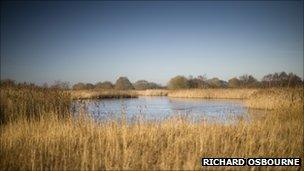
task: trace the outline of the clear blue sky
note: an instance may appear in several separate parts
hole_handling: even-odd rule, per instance
[[[37,83],[50,82],[57,80],[68,81],[72,83],[81,82],[115,81],[119,76],[126,76],[133,82],[140,79],[144,79],[164,84],[172,77],[176,75],[194,76],[206,74],[208,78],[216,76],[224,80],[244,74],[252,74],[259,79],[265,74],[279,71],[294,72],[303,78],[303,2],[299,1],[289,2],[280,1],[260,2],[241,2],[237,1],[225,2],[218,1],[212,2],[185,1],[149,2],[82,2],[58,2],[54,2],[8,3],[1,3],[1,79],[10,78],[19,81],[29,81]]]

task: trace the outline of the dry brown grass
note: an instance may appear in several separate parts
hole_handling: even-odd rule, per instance
[[[164,91],[163,95],[167,94],[166,95],[170,97],[187,98],[195,98],[218,99],[241,99],[245,100],[246,106],[250,108],[261,109],[267,109],[271,110],[285,108],[303,108],[304,100],[304,88],[272,88],[270,89],[198,89],[176,90],[170,90]],[[152,89],[146,92],[140,93],[140,95],[145,95],[154,94],[159,95],[156,90],[155,94]]]
[[[21,91],[12,96],[3,96],[2,104],[16,98],[22,100],[7,106],[1,105],[1,111],[8,115],[10,110],[17,116],[17,108],[22,111],[26,111],[31,107],[35,107],[34,113],[40,113],[39,119],[27,119],[27,115],[23,115],[0,126],[0,170],[93,170],[142,169],[173,170],[190,169],[202,169],[200,161],[201,157],[302,157],[303,161],[303,125],[304,121],[303,108],[298,108],[295,104],[287,108],[281,107],[264,116],[254,117],[250,122],[241,120],[233,124],[219,124],[203,122],[197,123],[190,123],[184,118],[177,117],[156,123],[144,121],[132,124],[116,121],[109,121],[105,123],[98,123],[84,116],[77,118],[68,117],[64,119],[56,115],[57,108],[50,108],[50,111],[43,110],[43,106],[47,106],[46,103],[54,101],[49,99],[56,99],[58,105],[65,102],[64,98],[58,98],[56,94],[49,94],[48,100],[42,101],[37,100],[31,103],[25,102],[32,99],[40,99],[40,93],[31,92],[31,96],[26,95],[24,99]],[[245,169],[259,170],[258,167]],[[231,169],[226,166],[224,169]],[[292,169],[286,167],[282,169]],[[216,169],[213,167],[208,169]]]
[[[244,99],[249,98],[250,95],[257,91],[257,89],[195,89],[177,90],[155,89],[149,89],[147,90],[128,90],[124,91],[114,90],[75,90],[71,91],[71,92],[73,99],[79,99],[102,98],[118,98],[144,96],[167,96],[171,97],[194,98],[202,98],[235,99]]]
[[[275,88],[271,89],[261,89],[258,91],[252,94],[246,101],[246,105],[251,108],[262,109],[269,109],[271,110],[285,108],[303,108],[304,102],[304,89],[302,88],[290,88],[292,89],[284,88],[285,89],[279,88]]]
[[[268,115],[260,120],[254,120],[249,123],[241,121],[236,124],[230,125],[211,124],[202,122],[197,124],[189,123],[185,120],[177,118],[158,123],[148,123],[129,125],[122,124],[115,121],[101,124],[96,123],[89,119],[80,119],[76,121],[68,120],[63,121],[53,117],[45,118],[35,122],[30,122],[23,120],[9,124],[1,128],[1,156],[0,166],[2,169],[41,170],[49,169],[54,170],[85,170],[107,169],[111,170],[122,169],[173,169],[177,170],[184,169],[201,169],[200,161],[201,157],[303,157],[303,135],[303,118],[302,111],[285,111],[287,112]]]
[[[87,99],[104,98],[134,98],[138,96],[136,92],[132,91],[120,90],[72,90],[71,93],[72,98],[75,99]]]
[[[140,90],[104,90],[100,89],[102,90],[74,90],[70,91],[73,99],[85,99],[104,98],[135,98],[139,96],[167,96],[169,90],[160,89]]]
[[[146,90],[136,90],[135,92],[140,96],[167,96],[170,90],[162,89],[148,89]]]
[[[70,109],[71,100],[69,92],[65,92],[55,89],[47,89],[34,86],[16,86],[14,87],[1,87],[0,96],[0,122],[6,122],[20,118],[28,118],[26,119],[38,118],[42,115],[48,114],[51,112],[59,117],[65,117],[69,113]]]
[[[178,90],[170,91],[168,94],[169,97],[174,97],[193,98],[205,98],[209,99],[213,98],[218,99],[243,99],[250,98],[248,97],[257,91],[257,89],[188,89],[186,90]]]

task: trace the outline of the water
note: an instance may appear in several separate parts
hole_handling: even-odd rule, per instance
[[[120,119],[125,116],[128,121],[139,119],[159,121],[175,116],[181,116],[186,117],[192,121],[199,121],[204,120],[216,122],[227,122],[236,119],[248,119],[249,110],[244,106],[244,102],[241,100],[223,100],[215,99],[217,100],[190,98],[170,98],[165,96],[147,97],[142,96],[138,98],[120,99],[103,99],[89,100],[75,101],[73,107],[74,114],[77,114],[81,107],[95,119],[101,121],[105,121],[109,119]]]

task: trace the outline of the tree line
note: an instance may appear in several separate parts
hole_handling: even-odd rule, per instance
[[[187,78],[183,76],[177,76],[171,79],[170,80],[167,87],[169,89],[177,89],[200,88],[260,88],[283,87],[303,87],[303,81],[300,77],[293,73],[288,73],[284,72],[276,73],[270,74],[265,75],[259,82],[254,76],[246,74],[238,77],[234,77],[226,81],[220,79],[216,77],[209,79],[203,76],[199,76],[194,78],[190,76]]]
[[[193,77],[191,76],[187,77],[179,75],[171,78],[166,86],[162,86],[158,84],[153,82],[149,82],[145,80],[139,80],[132,84],[127,77],[119,77],[114,84],[109,81],[99,82],[95,84],[89,83],[84,83],[80,82],[75,84],[71,87],[68,82],[56,81],[51,85],[45,84],[41,86],[47,88],[59,89],[63,89],[67,90],[72,88],[74,90],[106,89],[125,90],[135,90],[158,89],[190,89],[219,88],[260,88],[283,87],[303,87],[304,83],[302,79],[294,73],[289,73],[283,72],[277,73],[265,75],[259,82],[254,76],[250,75],[243,75],[238,77],[234,77],[226,81],[220,79],[216,77],[209,79],[205,76],[201,76]],[[22,86],[26,85],[37,86],[32,83],[18,83],[18,85],[15,81],[8,79],[0,81],[0,86]]]
[[[132,84],[127,77],[119,77],[113,85],[113,83],[109,81],[99,82],[94,85],[90,83],[81,83],[81,82],[74,85],[73,85],[72,89],[76,90],[89,89],[107,89],[126,90],[137,90],[154,89],[158,89],[163,88],[162,86],[152,82],[149,82],[145,80],[139,80]]]

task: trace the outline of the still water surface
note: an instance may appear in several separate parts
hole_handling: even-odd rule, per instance
[[[138,98],[122,99],[102,99],[90,100],[74,101],[73,110],[76,115],[80,109],[83,109],[92,116],[96,120],[104,121],[110,119],[120,118],[124,116],[130,121],[140,118],[146,120],[159,121],[174,116],[186,116],[194,121],[198,121],[203,120],[221,122],[226,122],[232,119],[241,118],[248,120],[250,111],[246,108],[242,100],[231,100],[209,99],[187,98],[170,98],[165,96],[159,97],[149,97],[143,96]]]

